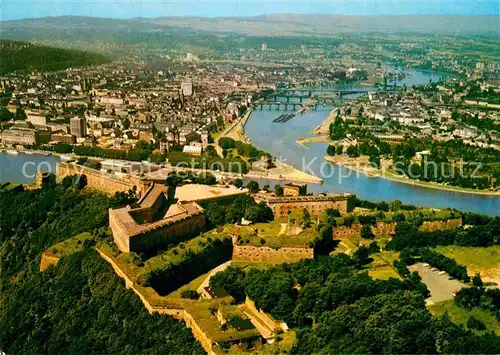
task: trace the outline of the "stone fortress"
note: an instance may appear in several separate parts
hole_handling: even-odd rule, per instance
[[[139,281],[129,263],[128,253],[162,249],[174,244],[192,239],[206,229],[205,208],[211,203],[227,204],[240,196],[248,194],[247,190],[232,186],[187,184],[175,188],[134,176],[124,176],[116,178],[93,169],[80,167],[74,164],[60,164],[57,169],[59,181],[66,176],[82,173],[86,175],[89,187],[110,193],[135,189],[140,197],[139,201],[121,208],[109,210],[110,226],[118,249],[106,248],[107,243],[97,245],[96,250],[113,268],[117,275],[124,279],[126,287],[134,291],[150,313],[168,314],[186,323],[208,354],[220,353],[219,343],[223,341],[242,347],[243,351],[258,350],[263,342],[272,343],[282,331],[288,331],[288,326],[257,308],[249,298],[242,304],[235,305],[231,296],[219,295],[208,287],[210,277],[227,267],[232,261],[261,262],[272,264],[288,262],[293,263],[305,258],[314,258],[314,248],[280,247],[276,249],[266,246],[240,245],[236,243],[237,235],[232,235],[232,252],[224,257],[224,262],[210,271],[209,275],[201,285],[206,292],[200,294],[204,299],[199,301],[159,295],[154,288]],[[252,195],[257,202],[265,202],[273,211],[275,218],[287,217],[289,213],[305,209],[313,216],[319,216],[331,208],[338,209],[343,215],[354,209],[354,196],[347,194],[338,195],[324,194],[314,196],[308,195],[305,186],[294,184],[285,184],[282,197],[264,191]],[[356,223],[351,226],[334,228],[334,240],[360,233],[361,225]],[[40,271],[56,264],[62,256],[49,249],[42,254]],[[461,219],[442,222],[438,221],[423,224],[422,228],[430,230],[461,225]],[[375,234],[390,235],[395,232],[395,223],[378,223],[372,227]],[[69,239],[76,239],[73,244],[93,236],[89,233]],[[220,256],[220,249],[214,249],[215,254]],[[230,329],[222,328],[231,323]]]
[[[66,176],[84,174],[87,179],[87,186],[107,193],[128,192],[134,188],[140,199],[137,203],[121,208],[109,210],[109,219],[114,241],[122,252],[138,252],[164,248],[170,244],[189,239],[205,229],[204,209],[211,203],[216,202],[224,205],[240,196],[248,194],[247,190],[225,185],[213,186],[190,184],[177,187],[174,196],[169,196],[168,189],[165,185],[152,182],[143,177],[131,174],[111,174],[72,163],[58,163],[55,175],[60,182]],[[291,212],[306,210],[314,217],[324,214],[328,209],[338,209],[343,215],[354,209],[354,196],[349,194],[329,194],[307,195],[307,185],[290,183],[283,186],[283,196],[276,196],[272,193],[260,192],[252,195],[257,202],[265,202],[271,209],[276,219],[287,217]],[[261,248],[240,247],[235,255],[240,259],[251,261],[282,259],[284,253],[289,255],[284,260],[295,262],[305,257],[314,257],[310,250],[289,251],[261,247]],[[41,173],[39,176],[37,185],[41,185]]]
[[[272,210],[275,218],[287,217],[291,212],[306,210],[313,216],[318,216],[323,214],[329,209],[337,209],[343,214],[350,212],[354,209],[354,196],[350,194],[329,194],[307,195],[307,185],[285,184],[283,194],[285,195],[280,197],[270,193],[260,192],[253,195],[257,202],[265,202]]]
[[[194,184],[184,185],[170,191],[167,186],[153,183],[143,196],[136,204],[117,209],[109,209],[109,216],[110,225],[115,242],[122,252],[138,252],[167,247],[170,244],[188,239],[195,236],[205,229],[205,222],[204,209],[200,204],[205,205],[211,202],[222,202],[246,194],[246,190],[241,190],[231,186],[225,187],[198,185]]]

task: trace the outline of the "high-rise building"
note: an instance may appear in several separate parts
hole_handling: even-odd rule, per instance
[[[85,137],[87,134],[87,130],[86,121],[85,117],[80,117],[76,116],[70,119],[70,128],[71,134],[77,137],[78,138]]]
[[[266,51],[268,47],[267,45],[268,44],[264,42],[263,44],[262,42],[261,49],[262,51]]]
[[[193,95],[193,84],[190,82],[182,82],[181,85],[181,90],[183,95],[185,96],[189,96]]]
[[[485,66],[485,63],[483,62],[477,62],[476,65],[476,69],[479,70],[484,70]]]

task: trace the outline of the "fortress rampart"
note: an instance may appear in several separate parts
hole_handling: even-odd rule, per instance
[[[340,239],[360,235],[362,226],[360,223],[353,223],[350,227],[344,226],[333,227],[333,233],[334,239]],[[375,236],[390,235],[394,235],[395,231],[396,223],[394,222],[390,223],[378,222],[373,226],[370,227]]]
[[[457,228],[461,226],[462,224],[462,220],[461,218],[457,218],[455,219],[451,219],[443,221],[438,220],[434,221],[424,221],[422,225],[418,228],[422,231],[427,231],[431,232],[441,230],[445,230]]]
[[[101,257],[111,265],[117,275],[123,279],[124,279],[126,288],[133,290],[137,294],[147,310],[148,310],[150,314],[156,313],[169,315],[179,320],[184,321],[187,327],[191,329],[194,336],[200,343],[208,354],[215,354],[212,348],[214,341],[208,337],[208,336],[202,329],[191,314],[187,310],[180,308],[172,308],[160,307],[152,305],[138,289],[134,283],[121,269],[115,262],[113,259],[99,249],[97,250]]]
[[[61,181],[65,176],[80,175],[85,175],[87,178],[87,186],[108,193],[113,194],[117,192],[127,192],[136,186],[138,194],[142,196],[149,188],[150,182],[146,180],[136,176],[125,174],[122,178],[116,175],[104,173],[98,170],[79,165],[72,163],[58,163],[56,169],[56,176],[58,181]]]
[[[261,262],[278,264],[281,263],[294,263],[306,258],[314,258],[314,248],[286,247],[282,247],[278,249],[274,249],[266,246],[258,247],[247,245],[237,245],[233,237],[233,250],[232,261],[242,261]]]
[[[275,218],[287,217],[290,212],[306,210],[313,216],[318,216],[324,214],[329,209],[338,209],[343,214],[345,214],[352,211],[354,207],[354,200],[352,195],[348,194],[343,194],[335,195],[331,194],[327,195],[303,196],[295,196],[277,197],[261,193],[258,193],[253,196],[257,202],[266,202],[268,206],[272,209]]]

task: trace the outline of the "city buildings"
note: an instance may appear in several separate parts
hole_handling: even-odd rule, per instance
[[[71,134],[78,138],[86,137],[87,133],[87,126],[85,117],[83,117],[75,116],[70,119],[70,128]]]

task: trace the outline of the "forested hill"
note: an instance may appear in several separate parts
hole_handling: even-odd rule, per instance
[[[48,71],[63,70],[70,67],[77,67],[100,64],[109,60],[102,55],[83,51],[63,49],[28,43],[5,40],[0,40],[0,75],[16,71],[21,71],[25,70],[30,71],[34,70],[41,71]]]

